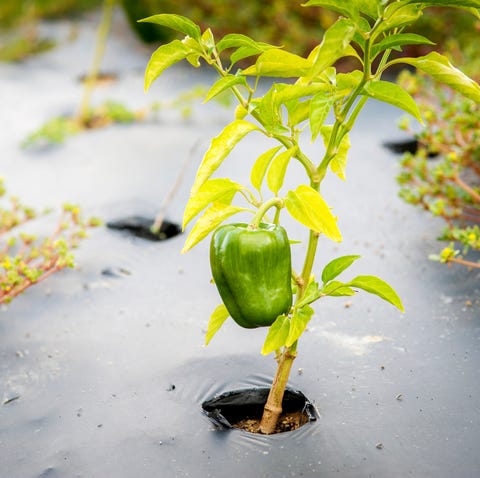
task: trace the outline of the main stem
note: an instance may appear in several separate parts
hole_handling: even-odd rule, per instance
[[[297,341],[290,347],[285,347],[281,354],[279,355],[277,360],[278,364],[276,373],[265,405],[263,414],[260,425],[260,432],[264,434],[270,434],[274,433],[280,416],[282,412],[282,403],[285,390],[293,363],[296,357],[296,353]]]
[[[366,101],[366,96],[355,104],[356,100],[361,94],[364,86],[371,77],[369,54],[370,56],[370,44],[367,40],[364,67],[364,74],[362,80],[352,93],[334,124],[329,142],[323,158],[314,174],[309,175],[312,188],[319,191],[321,183],[326,174],[329,163],[337,153],[338,146],[343,137],[348,133]],[[296,357],[297,341],[290,347],[285,347],[277,357],[277,370],[266,403],[260,425],[260,432],[266,434],[274,433],[282,411],[282,403],[285,390],[293,363]],[[310,231],[308,247],[301,276],[298,280],[298,290],[296,298],[296,304],[302,298],[310,279],[318,244],[319,234],[314,231]],[[380,66],[384,65],[388,57],[388,53],[381,61]],[[352,114],[348,116],[353,107]]]
[[[116,0],[104,0],[100,25],[97,32],[94,57],[90,70],[86,78],[84,91],[82,101],[80,107],[79,120],[84,125],[88,122],[90,114],[90,102],[94,87],[98,76],[102,58],[105,50],[106,41],[110,27],[115,3]]]

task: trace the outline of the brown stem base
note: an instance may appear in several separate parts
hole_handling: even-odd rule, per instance
[[[259,429],[262,434],[270,434],[274,433],[278,421],[282,412],[282,403],[285,390],[293,362],[296,356],[296,343],[293,346],[284,350],[280,355],[278,359],[278,364],[276,374],[274,378],[264,410]]]

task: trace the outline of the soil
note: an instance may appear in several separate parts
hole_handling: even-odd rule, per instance
[[[275,429],[274,434],[293,431],[308,423],[309,417],[304,413],[296,411],[298,412],[287,412],[282,414]],[[236,423],[232,424],[233,427],[253,433],[261,433],[259,429],[261,418],[246,418]]]
[[[116,81],[118,80],[118,75],[116,73],[110,72],[104,72],[98,74],[95,79],[95,86],[106,86],[110,85]],[[87,74],[83,74],[85,75],[80,76],[79,81],[82,83],[86,83],[88,76]]]

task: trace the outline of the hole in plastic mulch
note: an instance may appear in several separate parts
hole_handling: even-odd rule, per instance
[[[137,237],[151,241],[162,241],[176,236],[181,233],[181,228],[178,224],[165,220],[164,220],[158,233],[152,232],[151,228],[154,223],[154,219],[141,216],[131,216],[123,219],[107,222],[107,227],[114,230],[118,230],[131,235]]]
[[[237,428],[257,433],[258,423],[262,415],[269,392],[269,388],[253,388],[226,392],[203,402],[202,407],[204,412],[216,428],[223,430]],[[305,396],[302,392],[291,389],[286,389],[282,405],[283,413],[279,423],[279,427],[276,433],[291,431],[318,419],[318,414],[314,406]]]

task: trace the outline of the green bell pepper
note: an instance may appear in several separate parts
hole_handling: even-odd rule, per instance
[[[278,316],[288,312],[292,304],[291,271],[291,258],[290,245],[285,229],[279,225],[262,223],[255,229],[243,223],[220,226],[213,234],[210,249],[210,261],[213,278],[223,302],[232,318],[241,326],[247,328],[270,326]]]

